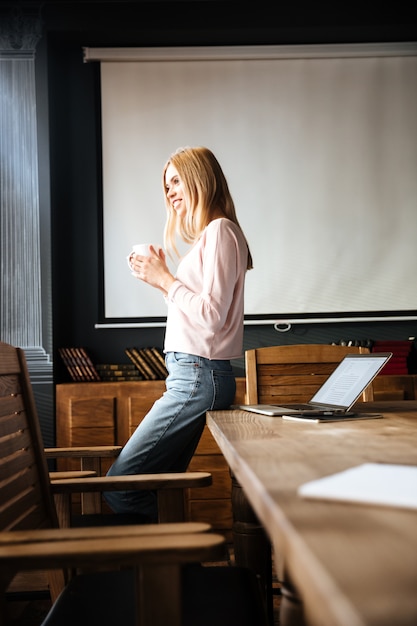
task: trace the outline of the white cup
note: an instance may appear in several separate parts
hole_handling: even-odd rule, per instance
[[[138,255],[145,256],[149,256],[150,252],[149,248],[150,248],[151,244],[158,254],[161,249],[162,249],[160,245],[147,243],[145,244],[136,244],[132,246],[132,250],[128,256],[127,261],[129,267],[133,272],[130,261],[130,258],[133,253]]]
[[[159,245],[146,243],[147,244],[136,244],[132,246],[132,252],[138,255],[145,256],[149,256],[149,249],[151,245],[152,245],[157,252],[159,251],[160,247]]]

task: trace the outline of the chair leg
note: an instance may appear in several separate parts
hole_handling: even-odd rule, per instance
[[[180,626],[182,622],[181,589],[181,565],[154,565],[144,566],[137,568],[136,577],[138,605],[137,607],[138,615],[138,622],[139,626],[159,625]]]
[[[81,510],[82,514],[98,514],[102,512],[102,505],[101,494],[97,492],[87,492],[85,493],[81,493]],[[101,462],[100,458],[94,457],[81,457],[81,470],[87,470],[94,471],[97,476],[101,476]]]
[[[54,495],[55,504],[58,518],[59,528],[69,528],[71,525],[71,495],[58,493]]]
[[[184,490],[180,488],[176,489],[164,489],[158,490],[157,496],[158,498],[158,520],[160,523],[179,522],[186,521],[184,501]]]
[[[47,572],[47,575],[51,600],[53,602],[55,601],[65,586],[67,582],[67,577],[66,573],[62,570],[51,570]]]

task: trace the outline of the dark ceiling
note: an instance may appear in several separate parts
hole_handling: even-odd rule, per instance
[[[40,15],[47,31],[59,34],[65,38],[84,37],[88,33],[89,45],[111,45],[117,31],[117,45],[204,45],[275,44],[405,41],[415,41],[417,37],[416,21],[411,3],[396,2],[389,5],[369,7],[369,3],[363,2],[359,8],[353,3],[332,2],[321,9],[319,3],[305,2],[242,2],[235,0],[220,2],[213,0],[118,0],[75,0],[71,2],[56,0],[28,0],[20,2],[0,0],[0,28],[2,19],[20,14]]]

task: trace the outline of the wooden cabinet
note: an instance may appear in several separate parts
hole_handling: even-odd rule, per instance
[[[141,381],[139,382],[104,382],[60,384],[56,386],[56,435],[58,447],[90,445],[123,445],[127,440],[153,404],[165,390],[165,381]],[[189,468],[192,471],[209,471],[213,477],[213,483],[211,487],[189,490],[187,497],[188,519],[194,521],[205,521],[211,524],[214,528],[227,534],[231,531],[232,523],[231,496],[231,480],[227,464],[206,426]],[[244,378],[237,378],[236,403],[244,403],[245,383]],[[76,469],[75,462],[61,460],[59,469]],[[103,462],[102,473],[106,472],[111,462]]]
[[[416,373],[411,375],[380,375],[375,378],[372,384],[373,388],[374,401],[393,400],[412,400],[417,399],[417,377]]]

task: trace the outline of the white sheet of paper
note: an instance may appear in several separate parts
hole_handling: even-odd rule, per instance
[[[377,463],[366,463],[359,466],[316,480],[301,485],[298,490],[298,494],[303,497],[308,498],[343,501],[417,509],[417,467],[413,466]]]

